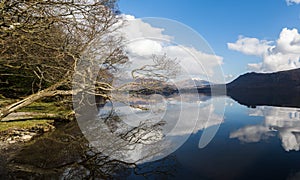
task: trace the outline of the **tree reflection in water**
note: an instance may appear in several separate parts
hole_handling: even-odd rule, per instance
[[[12,155],[7,164],[7,178],[15,179],[16,178],[45,179],[57,178],[66,179],[109,179],[121,177],[136,176],[150,177],[158,175],[161,177],[168,177],[175,173],[176,159],[174,156],[170,156],[155,162],[144,164],[140,166],[133,162],[126,162],[112,157],[117,157],[121,154],[113,154],[116,153],[120,153],[119,149],[124,147],[124,144],[114,145],[114,149],[105,149],[111,153],[111,154],[104,153],[92,147],[82,134],[76,122],[69,122],[71,123],[58,125],[58,128],[54,131],[40,138],[29,144],[14,155]],[[137,143],[145,142],[136,136],[138,132],[143,131],[143,135],[148,132],[151,132],[148,126],[149,131],[144,131],[145,127],[141,125],[121,135],[123,139],[127,139],[127,145]],[[112,116],[105,121],[113,130],[114,124],[118,123],[118,118]],[[101,143],[105,145],[106,138],[101,138]],[[155,128],[160,124],[156,124],[152,127]],[[106,146],[106,148],[111,148],[111,146]]]
[[[163,106],[167,111],[163,111],[154,103],[154,110],[158,113],[153,113],[152,119],[148,116],[137,124],[137,126],[129,126],[124,120],[121,114],[116,112],[107,105],[108,110],[103,106],[97,106],[105,113],[100,113],[98,109],[92,104],[86,101],[81,114],[87,115],[79,121],[58,125],[56,130],[37,139],[22,149],[10,158],[7,169],[9,178],[24,178],[41,179],[50,178],[55,179],[59,178],[66,179],[105,179],[133,177],[160,178],[166,178],[175,175],[178,163],[175,156],[171,154],[186,141],[191,133],[195,134],[207,127],[218,125],[223,122],[223,117],[214,113],[215,109],[207,97],[199,98],[195,100],[194,95],[184,94],[185,95],[168,97],[167,107]],[[179,115],[183,117],[182,121],[178,125],[178,119]],[[144,111],[136,114],[142,116]],[[129,119],[133,119],[133,116],[128,115]],[[162,99],[158,99],[159,104]]]

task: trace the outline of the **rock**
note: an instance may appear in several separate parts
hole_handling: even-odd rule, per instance
[[[44,127],[43,130],[45,132],[49,132],[50,130],[50,128],[48,127]]]
[[[43,127],[43,132],[48,132],[54,129],[55,129],[55,127],[51,125]]]
[[[14,136],[15,135],[19,135],[20,133],[20,131],[13,131]]]
[[[44,126],[38,125],[34,127],[29,129],[22,129],[24,128],[16,129],[11,129],[3,134],[0,135],[0,143],[2,142],[7,144],[11,144],[18,143],[27,142],[31,140],[35,137],[40,135],[46,132],[48,132],[56,128],[52,125]]]
[[[37,133],[30,132],[29,135],[33,136],[37,135]]]
[[[10,144],[12,144],[18,142],[14,140],[12,140],[7,142]]]
[[[24,141],[28,141],[31,140],[33,136],[29,135],[25,135],[20,138]]]

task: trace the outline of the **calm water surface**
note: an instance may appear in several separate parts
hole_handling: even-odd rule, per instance
[[[239,104],[230,98],[226,98],[226,108],[224,118],[216,135],[210,143],[203,149],[198,148],[199,140],[203,131],[201,129],[193,133],[185,143],[176,151],[169,156],[176,159],[174,164],[170,164],[173,176],[169,179],[258,179],[300,179],[300,109],[296,108],[261,106],[254,108],[249,108]],[[139,179],[143,179],[142,177],[131,175],[130,178]],[[158,178],[162,178],[166,176],[161,174],[152,177]]]

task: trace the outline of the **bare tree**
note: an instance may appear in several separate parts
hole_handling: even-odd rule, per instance
[[[17,91],[18,97],[25,97],[18,101],[5,107],[2,107],[0,111],[0,119],[7,115],[44,97],[59,95],[72,95],[74,92],[71,87],[71,82],[75,71],[82,58],[82,54],[88,49],[96,37],[98,39],[96,52],[101,53],[101,59],[94,60],[93,58],[99,58],[96,53],[89,57],[91,66],[99,66],[99,63],[103,64],[103,68],[99,71],[98,75],[108,72],[117,64],[126,62],[127,58],[120,45],[121,37],[111,35],[119,26],[120,22],[116,15],[116,4],[115,0],[77,0],[73,1],[59,0],[15,1],[13,0],[5,0],[0,2],[0,72],[1,76],[0,83],[6,85],[5,91],[10,91],[10,93]],[[110,86],[108,82],[103,81],[99,83],[93,82],[104,89]],[[92,69],[81,71],[81,75],[88,79]],[[18,91],[20,89],[24,91]]]
[[[167,56],[167,54],[160,56],[153,54],[155,55],[152,55],[153,64],[148,64],[141,67],[133,70],[131,74],[134,79],[140,78],[144,79],[148,79],[151,78],[151,79],[163,81],[167,81],[172,78],[176,77],[179,71],[178,63],[176,59],[172,59]]]
[[[86,93],[95,96],[100,96],[106,99],[113,98],[107,93],[111,91],[124,90],[124,87],[133,87],[132,84],[143,88],[159,90],[162,84],[178,73],[178,61],[171,59],[165,55],[161,56],[155,55],[152,58],[154,63],[136,69],[132,71],[132,77],[140,82],[129,83],[124,86],[118,87],[113,87],[112,82],[113,75],[124,63],[128,62],[128,58],[122,46],[123,39],[121,35],[117,34],[115,30],[122,26],[121,17],[116,14],[117,9],[115,0],[77,0],[73,1],[61,0],[53,0],[21,1],[5,0],[0,2],[0,12],[1,16],[0,21],[0,83],[5,85],[3,92],[15,93],[21,99],[9,105],[0,108],[0,119],[15,111],[32,103],[42,98],[58,95],[75,95],[79,93],[84,98]],[[82,99],[75,103],[88,102]]]

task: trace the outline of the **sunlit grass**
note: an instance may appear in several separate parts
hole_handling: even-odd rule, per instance
[[[20,121],[4,122],[0,122],[0,133],[3,132],[10,131],[8,130],[16,129],[21,130],[19,129],[29,130],[38,127],[42,128],[50,126],[54,121],[55,120],[27,120],[25,121]]]
[[[21,130],[19,129],[29,130],[37,127],[43,129],[44,127],[48,127],[61,117],[62,119],[66,117],[71,111],[69,109],[59,102],[49,102],[37,101],[25,107],[19,109],[15,112],[15,116],[17,116],[16,120],[10,120],[10,118],[6,119],[9,121],[4,121],[0,122],[0,133],[8,131],[14,129]],[[16,102],[16,100],[10,99],[0,99],[0,108],[10,104],[14,102]],[[12,118],[16,118],[13,115]]]
[[[25,107],[18,110],[17,112],[28,112],[45,113],[57,114],[61,114],[65,112],[66,112],[66,108],[54,102],[35,102]]]
[[[0,93],[0,107],[3,107],[12,103],[16,101],[12,99],[10,99],[2,98]]]

